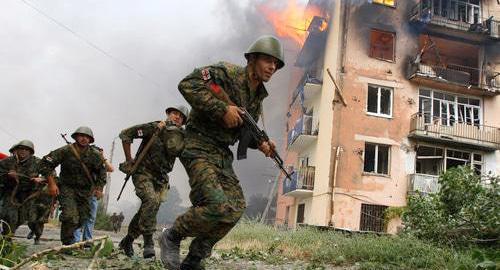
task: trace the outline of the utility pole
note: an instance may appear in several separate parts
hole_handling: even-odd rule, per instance
[[[108,213],[107,212],[109,201],[111,185],[111,173],[109,172],[107,172],[107,178],[105,190],[103,198],[103,207],[104,213]],[[115,137],[112,142],[109,159],[109,163],[112,164],[113,164],[113,158],[115,146],[115,142],[117,138],[118,137]]]

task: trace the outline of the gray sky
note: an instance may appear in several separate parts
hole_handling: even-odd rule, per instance
[[[71,133],[79,125],[88,125],[93,129],[97,144],[105,149],[105,153],[109,155],[111,143],[122,129],[132,125],[164,118],[164,109],[168,104],[186,103],[177,90],[177,83],[195,67],[223,60],[244,65],[243,52],[254,39],[263,34],[273,34],[273,28],[256,11],[255,4],[263,1],[239,0],[170,1],[152,0],[143,1],[129,0],[87,0],[83,1],[53,0],[2,0],[0,4],[0,97],[3,109],[0,118],[0,151],[5,153],[11,145],[22,139],[34,140],[37,156],[41,156],[64,144],[58,133]],[[280,144],[284,128],[290,70],[286,68],[276,74],[272,82],[267,85],[270,95],[264,104],[269,134]],[[235,166],[248,198],[253,193],[267,193],[268,181],[276,172],[271,161],[266,159],[259,153],[251,153],[248,161],[235,162]],[[116,211],[135,203],[136,199],[131,182],[127,187],[124,198],[117,205],[116,197],[124,175],[117,170],[112,176],[110,211]],[[189,187],[184,169],[178,161],[170,179],[187,202]],[[115,168],[123,159],[121,141],[117,140],[114,162]],[[295,54],[296,50],[292,43],[286,42],[287,54]]]

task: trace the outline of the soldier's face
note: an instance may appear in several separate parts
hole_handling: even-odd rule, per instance
[[[91,140],[92,139],[88,136],[80,134],[77,134],[75,137],[76,142],[81,146],[85,147],[89,145]]]
[[[25,147],[19,147],[17,148],[16,149],[16,155],[17,155],[19,159],[23,160],[30,156],[31,154],[31,150],[29,148]]]
[[[279,63],[278,59],[268,55],[260,54],[255,60],[255,74],[257,75],[257,79],[264,82],[268,82],[277,69]]]
[[[179,127],[182,126],[184,119],[184,118],[181,112],[174,110],[173,110],[169,112],[168,116],[168,120],[169,120],[175,123],[175,125]]]

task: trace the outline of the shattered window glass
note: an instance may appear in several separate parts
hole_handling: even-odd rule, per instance
[[[390,32],[383,31],[372,29],[370,39],[370,57],[393,62],[395,59],[395,51],[394,46],[395,46],[394,42],[395,34]]]

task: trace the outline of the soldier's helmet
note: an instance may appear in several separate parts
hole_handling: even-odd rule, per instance
[[[168,107],[165,111],[167,115],[168,114],[173,110],[179,111],[183,116],[184,117],[183,124],[185,124],[188,118],[189,113],[189,109],[186,106],[182,105],[174,105],[176,106],[172,106]]]
[[[278,69],[282,68],[285,64],[284,55],[284,50],[282,45],[280,41],[275,36],[265,35],[258,38],[248,49],[244,55],[248,61],[250,55],[254,53],[260,53],[269,55],[274,57],[279,60],[279,64],[277,68]]]
[[[12,146],[9,150],[10,153],[13,153],[16,148],[21,147],[21,146],[26,147],[30,149],[32,154],[34,154],[35,151],[33,142],[29,140],[23,140],[18,143]]]
[[[94,136],[92,131],[89,127],[85,126],[79,126],[71,136],[72,138],[76,140],[76,135],[80,134],[89,136],[91,138],[90,143],[93,143],[94,141]]]

